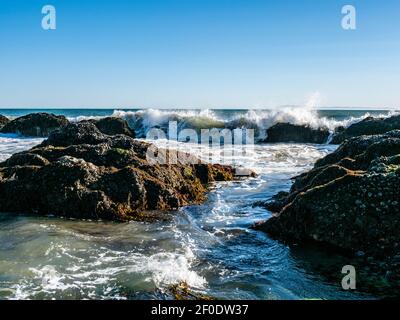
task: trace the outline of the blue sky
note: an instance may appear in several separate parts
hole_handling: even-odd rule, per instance
[[[317,106],[364,107],[400,107],[400,2],[396,0],[365,0],[353,1],[319,0],[118,0],[111,1],[93,0],[0,0],[0,107],[205,107],[255,108],[306,104],[310,96],[317,97]],[[341,7],[347,3],[357,8],[357,30],[347,32],[341,28]],[[57,30],[46,31],[41,28],[42,7],[47,4],[54,5],[57,11]]]

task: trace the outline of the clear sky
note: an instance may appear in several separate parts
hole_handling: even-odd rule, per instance
[[[305,104],[310,96],[318,97],[317,106],[385,107],[400,107],[400,0],[355,0],[351,1],[325,0],[81,0],[0,0],[0,107],[211,107],[250,108]],[[341,29],[341,7],[347,3],[357,8],[357,30],[350,31]],[[41,26],[42,5],[53,4],[57,11],[57,30],[44,31]]]

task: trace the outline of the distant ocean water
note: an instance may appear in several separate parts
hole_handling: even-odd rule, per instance
[[[158,299],[171,298],[167,287],[185,280],[193,290],[224,299],[359,299],[372,297],[360,293],[343,291],[339,283],[330,283],[316,271],[323,265],[340,273],[342,266],[348,263],[347,258],[330,254],[317,248],[309,250],[290,248],[265,234],[249,228],[254,222],[269,218],[271,214],[267,209],[252,206],[256,201],[267,200],[279,191],[290,189],[291,177],[311,168],[316,160],[335,150],[336,146],[331,145],[285,144],[259,144],[247,150],[245,155],[237,159],[238,165],[258,172],[257,177],[241,181],[215,183],[205,203],[181,208],[173,213],[173,220],[152,223],[134,222],[123,224],[99,221],[81,221],[50,217],[0,214],[0,299]],[[126,119],[139,135],[144,135],[151,126],[163,127],[171,120],[176,120],[181,127],[202,128],[206,127],[253,126],[261,130],[279,121],[328,127],[332,130],[339,125],[347,125],[371,115],[388,116],[393,112],[378,110],[314,110],[294,108],[288,108],[281,110],[188,110],[46,109],[0,109],[0,114],[15,117],[34,112],[50,112],[66,116],[72,121],[113,115]],[[40,138],[30,138],[0,133],[0,162],[17,152],[28,149],[41,142]],[[197,144],[176,142],[176,148],[201,157],[204,152]],[[158,140],[153,142],[162,147],[166,141]],[[210,149],[206,153],[219,151]]]

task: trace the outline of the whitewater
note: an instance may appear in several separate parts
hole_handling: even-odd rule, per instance
[[[181,281],[187,282],[192,290],[223,299],[358,299],[371,297],[342,290],[340,283],[333,283],[317,272],[321,261],[333,267],[346,264],[346,258],[338,255],[333,257],[320,248],[301,249],[291,248],[270,238],[265,234],[250,228],[255,222],[269,218],[271,213],[254,203],[267,200],[279,191],[291,188],[291,178],[311,168],[316,160],[336,149],[334,145],[288,144],[260,144],[250,147],[242,157],[235,159],[239,166],[256,171],[258,177],[232,182],[220,182],[213,185],[206,202],[200,205],[187,206],[170,213],[171,220],[150,223],[140,222],[120,223],[93,221],[71,220],[53,217],[20,216],[0,214],[0,299],[171,299],[168,287]],[[345,126],[371,115],[388,116],[392,112],[340,111],[301,111],[288,109],[284,111],[218,110],[86,110],[55,110],[74,121],[112,115],[125,118],[142,138],[151,127],[161,128],[171,120],[178,121],[180,128],[205,126],[221,128],[240,123],[244,126],[252,125],[262,130],[280,121],[309,125],[315,127],[325,126],[332,130],[339,126]],[[0,162],[17,152],[29,149],[43,140],[4,134],[0,136]],[[205,151],[196,144],[174,142],[174,148],[202,157]],[[22,112],[28,113],[37,111],[11,110],[7,115],[13,117]],[[166,140],[151,141],[159,146],[165,146]],[[211,148],[207,153],[219,152]]]
[[[256,141],[263,141],[266,137],[266,130],[277,123],[289,123],[297,125],[307,125],[315,129],[320,128],[326,128],[331,132],[340,127],[347,127],[353,123],[358,122],[370,116],[386,117],[396,114],[396,111],[383,111],[361,112],[354,111],[345,117],[338,111],[325,112],[306,107],[284,107],[286,108],[271,110],[212,110],[208,109],[190,110],[168,110],[152,109],[136,110],[132,111],[128,110],[114,110],[110,116],[117,117],[124,119],[129,123],[130,127],[134,129],[137,137],[144,139],[151,128],[159,128],[167,132],[169,122],[176,121],[179,125],[178,130],[187,129],[192,129],[196,130],[218,128],[226,128],[231,129],[240,128],[255,129]],[[80,115],[68,117],[70,121],[78,121],[92,119],[98,119],[102,116],[86,116]]]

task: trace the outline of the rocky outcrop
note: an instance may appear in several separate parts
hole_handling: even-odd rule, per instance
[[[357,137],[363,135],[372,135],[383,134],[393,130],[397,130],[400,129],[400,116],[393,116],[386,118],[380,118],[368,117],[361,121],[353,124],[346,128],[341,127],[337,129],[331,140],[330,144],[339,144],[348,139],[353,137]]]
[[[199,293],[192,291],[187,282],[183,281],[179,282],[179,283],[169,286],[168,290],[173,296],[175,300],[206,300],[208,301],[213,300],[217,300],[213,297],[209,296]]]
[[[94,123],[99,130],[101,132],[108,135],[124,134],[130,137],[135,138],[135,133],[129,126],[126,120],[120,118],[114,117],[107,117],[99,120],[86,120],[93,123]]]
[[[267,131],[267,137],[265,142],[270,143],[284,142],[303,143],[314,143],[319,144],[326,143],[330,134],[328,129],[324,128],[320,128],[316,129],[310,127],[306,125],[296,125],[288,123],[278,123],[270,127]]]
[[[310,240],[324,243],[353,252],[360,251],[375,257],[385,257],[400,254],[400,235],[398,231],[400,227],[400,131],[392,131],[384,135],[364,136],[351,139],[342,144],[335,152],[318,161],[312,170],[294,178],[294,182],[289,193],[281,196],[265,205],[273,209],[274,216],[265,222],[260,223],[256,227],[279,239],[298,242]]]
[[[231,180],[235,177],[232,167],[200,163],[167,165],[150,163],[146,157],[146,153],[151,145],[131,138],[125,135],[105,135],[91,122],[80,123],[72,123],[59,130],[52,132],[47,140],[30,150],[16,154],[4,162],[0,164],[0,212],[42,214],[79,218],[116,220],[121,221],[147,218],[148,210],[162,211],[175,209],[181,206],[200,202],[204,200],[208,184],[217,180]],[[155,152],[162,152],[160,148]]]
[[[10,121],[8,118],[2,115],[0,115],[0,129]]]
[[[67,125],[70,122],[63,116],[57,116],[53,114],[45,113],[32,113],[15,119],[5,124],[1,131],[3,133],[15,133],[27,136],[46,137],[52,132]]]

